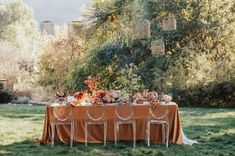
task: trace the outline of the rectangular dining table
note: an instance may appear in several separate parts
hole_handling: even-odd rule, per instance
[[[156,111],[163,112],[168,110],[169,114],[168,116],[169,124],[169,143],[178,144],[182,144],[182,132],[180,120],[179,111],[177,104],[173,102],[169,102],[171,103],[159,105],[156,109]],[[88,106],[72,106],[72,112],[71,119],[75,121],[75,136],[74,140],[78,143],[82,143],[85,142],[85,128],[86,110]],[[145,140],[146,136],[146,121],[148,118],[149,109],[150,105],[139,104],[133,106],[133,110],[135,115],[134,117],[136,121],[136,141]],[[115,104],[108,104],[104,106],[105,111],[105,115],[104,117],[107,121],[107,142],[114,142],[114,128],[115,108]],[[57,106],[46,106],[44,125],[41,141],[42,144],[47,144],[51,143],[51,139],[52,131],[51,126],[53,111],[53,107]],[[56,127],[56,131],[55,140],[68,144],[70,140],[70,126],[66,125],[60,125]],[[90,136],[88,142],[94,143],[98,143],[103,142],[103,125],[92,125],[90,128]],[[121,125],[119,133],[119,140],[126,141],[133,141],[132,129],[131,125]],[[151,125],[151,133],[150,138],[152,143],[162,143],[162,130],[161,125]]]

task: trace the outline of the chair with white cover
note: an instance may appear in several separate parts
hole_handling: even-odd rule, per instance
[[[150,137],[151,131],[150,133],[151,125],[151,124],[160,125],[162,126],[162,142],[165,143],[166,143],[166,147],[168,147],[169,139],[169,122],[168,118],[169,111],[167,110],[163,112],[160,112],[158,108],[160,106],[155,107],[149,106],[149,110],[148,119],[146,121],[146,132],[147,136],[146,141],[149,148],[150,144]]]
[[[85,146],[89,145],[88,144],[88,138],[90,134],[90,125],[103,125],[104,129],[104,147],[106,144],[107,128],[107,120],[105,118],[105,110],[103,105],[90,105],[92,106],[88,106],[86,112],[85,129]]]
[[[54,146],[55,140],[55,128],[56,126],[58,131],[58,125],[70,125],[70,147],[74,146],[73,145],[74,135],[74,120],[72,120],[72,107],[70,106],[53,106],[53,113],[51,123],[52,135],[51,142],[52,144],[50,145]]]
[[[134,113],[132,104],[126,103],[128,104],[122,104],[120,103],[115,105],[115,112],[114,127],[115,143],[116,146],[119,139],[119,125],[123,125],[127,124],[132,125],[133,135],[133,146],[135,149],[136,143],[136,120],[134,118]]]

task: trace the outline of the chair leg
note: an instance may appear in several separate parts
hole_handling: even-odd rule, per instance
[[[145,142],[147,145],[148,141],[148,122],[146,120],[145,125],[146,125],[145,136]]]
[[[89,124],[85,123],[85,146],[87,146],[88,138],[88,125]]]
[[[114,124],[115,136],[115,145],[117,146],[119,139],[119,124],[117,123]]]
[[[54,142],[55,132],[55,126],[53,122],[51,125],[52,133],[51,147],[52,146],[54,146]]]
[[[166,147],[168,147],[169,141],[169,124],[167,122],[166,127]]]
[[[78,130],[77,125],[77,124],[78,123],[74,122],[74,133],[73,138],[74,136],[74,141],[76,144],[77,133],[77,128]]]
[[[120,128],[119,130],[119,124],[117,124],[117,144],[119,144],[119,132]]]
[[[117,145],[119,141],[119,125],[120,124],[116,123],[116,127],[115,128],[116,132],[115,135],[116,133],[115,145]]]
[[[165,128],[165,124],[161,124],[162,128],[162,142],[164,145],[166,141]]]
[[[74,122],[71,123],[71,128],[70,141],[70,147],[73,147],[74,133]]]
[[[148,132],[147,138],[147,142],[149,148],[150,145],[150,131],[151,127],[150,126],[150,122],[148,122],[147,125],[147,134]]]
[[[135,149],[136,145],[136,124],[134,123],[132,124],[133,128],[133,146]]]
[[[117,145],[117,125],[118,124],[114,123],[114,135],[115,141],[115,145]]]
[[[104,146],[106,146],[106,142],[107,130],[107,122],[105,122],[104,125]]]

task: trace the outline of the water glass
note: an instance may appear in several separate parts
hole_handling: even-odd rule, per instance
[[[67,96],[67,101],[69,102],[73,102],[75,100],[74,97],[75,96]]]

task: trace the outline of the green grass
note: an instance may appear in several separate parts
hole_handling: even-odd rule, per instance
[[[182,125],[187,136],[192,139],[196,139],[199,143],[192,146],[180,145],[170,145],[168,149],[163,145],[152,145],[149,149],[144,142],[137,142],[137,149],[132,149],[132,143],[124,142],[120,143],[117,147],[112,142],[105,147],[101,144],[91,144],[87,147],[82,144],[75,144],[74,148],[69,148],[68,145],[58,144],[54,147],[47,145],[34,145],[34,139],[39,137],[41,134],[43,126],[44,113],[45,107],[20,106],[0,105],[0,155],[26,156],[31,155],[40,155],[44,156],[53,155],[103,155],[107,156],[114,155],[145,155],[168,156],[178,155],[182,156],[187,155],[194,156],[201,156],[205,155],[210,156],[218,156],[235,155],[235,109],[193,108],[180,108],[180,112]]]

